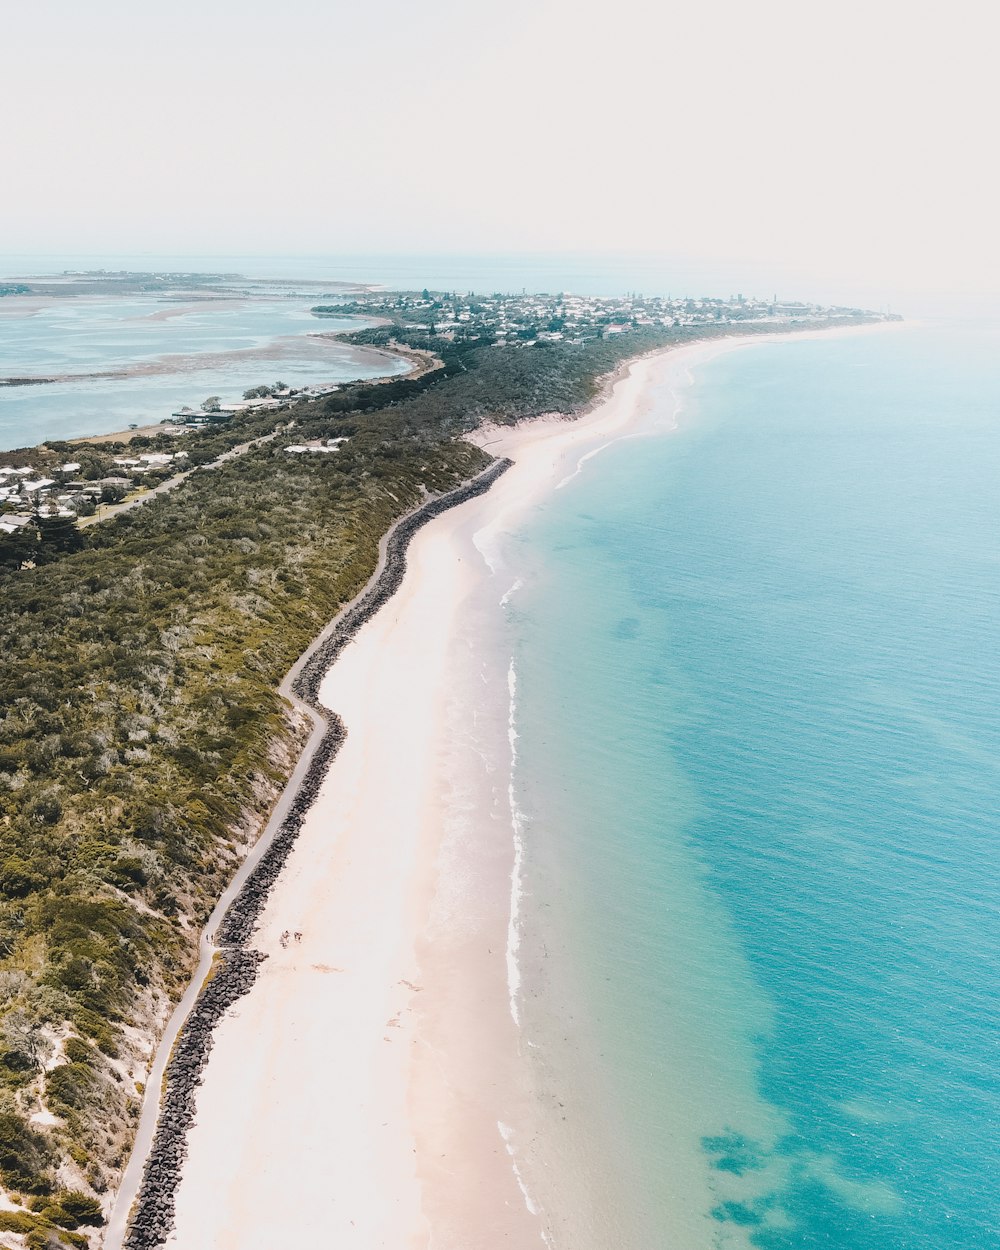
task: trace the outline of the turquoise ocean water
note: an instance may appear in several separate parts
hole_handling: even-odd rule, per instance
[[[749,347],[697,367],[674,434],[666,431],[674,397],[658,391],[663,434],[615,443],[541,506],[507,552],[523,583],[508,607],[517,679],[517,797],[526,814],[522,1021],[571,1151],[611,1178],[591,1184],[599,1244],[640,1249],[757,1246],[782,1250],[978,1250],[1000,1245],[1000,672],[1000,327],[951,325]]]

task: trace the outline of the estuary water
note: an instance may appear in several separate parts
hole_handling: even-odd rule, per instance
[[[212,394],[233,403],[251,386],[282,381],[294,387],[329,384],[407,370],[403,361],[381,356],[361,356],[351,346],[321,336],[367,324],[355,319],[315,316],[307,299],[228,298],[214,299],[110,294],[39,299],[13,296],[0,300],[0,378],[59,378],[43,384],[0,387],[0,448],[34,445],[42,440],[88,436],[161,421],[183,405],[195,408]]]
[[[1000,326],[948,325],[748,346],[697,366],[671,433],[676,394],[657,392],[649,436],[615,442],[531,515],[507,553],[522,582],[506,608],[517,677],[515,793],[523,812],[522,1025],[559,1154],[583,1182],[573,1200],[598,1245],[643,1250],[757,1246],[777,1250],[980,1250],[1000,1246],[1000,734]],[[534,1159],[535,1196],[557,1227],[569,1191],[547,1186],[544,1160]]]

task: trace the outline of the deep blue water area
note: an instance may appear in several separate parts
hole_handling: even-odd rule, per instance
[[[529,580],[515,611],[523,744],[519,783],[531,812],[528,885],[551,904],[567,938],[567,971],[612,1078],[609,1091],[637,1156],[653,1161],[635,1195],[669,1225],[677,1141],[697,1139],[707,1183],[704,1245],[752,1244],[777,1250],[978,1250],[1000,1244],[1000,328],[966,324],[748,347],[698,367],[674,433],[616,443],[550,500],[520,538]],[[699,1097],[676,1092],[678,1066]]]

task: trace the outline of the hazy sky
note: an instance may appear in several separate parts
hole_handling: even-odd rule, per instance
[[[0,202],[0,252],[335,253],[355,251],[647,250],[768,266],[894,291],[916,287],[1000,292],[1000,178],[997,165],[996,24],[987,5],[797,0],[667,0],[505,0],[378,0],[177,0],[154,6],[122,0],[37,0],[33,6],[8,2],[5,7],[0,139],[5,186]]]

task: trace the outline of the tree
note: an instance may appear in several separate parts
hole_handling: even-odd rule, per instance
[[[51,558],[56,554],[81,550],[84,545],[84,537],[77,527],[75,517],[57,516],[43,516],[37,513],[35,523],[39,531],[41,542],[39,555],[46,559]]]
[[[10,534],[0,534],[0,568],[20,569],[23,563],[34,560],[38,552],[38,535],[36,529],[25,527]]]
[[[49,1178],[44,1175],[53,1161],[51,1146],[43,1135],[35,1131],[18,1115],[12,1112],[0,1112],[0,1174],[7,1185],[18,1190],[44,1190]]]
[[[58,1205],[65,1212],[72,1216],[79,1224],[88,1225],[100,1225],[104,1223],[104,1216],[99,1202],[94,1198],[80,1191],[70,1191],[57,1194]]]
[[[206,398],[201,404],[201,409],[207,413],[216,412],[220,410],[221,404],[221,397],[216,395]]]
[[[41,1068],[50,1051],[50,1045],[45,1035],[43,1022],[16,1008],[5,1016],[0,1034],[0,1043],[5,1047],[4,1064],[13,1070],[36,1071]]]

